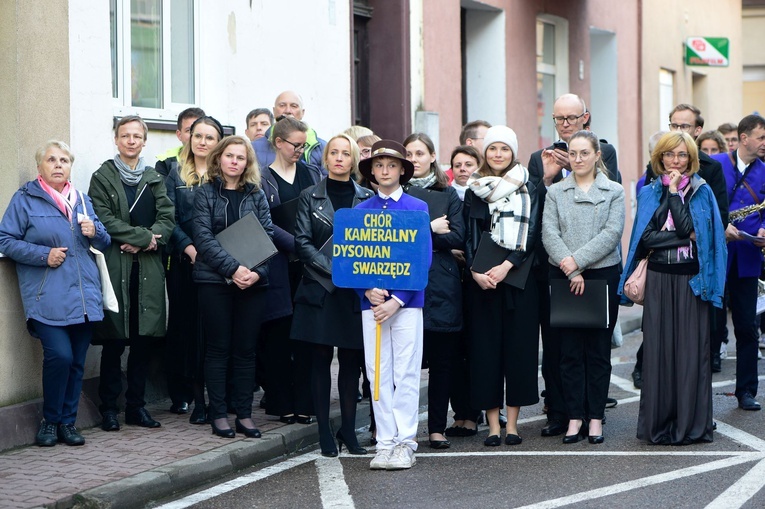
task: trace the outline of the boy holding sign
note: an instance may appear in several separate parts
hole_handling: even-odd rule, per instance
[[[423,340],[423,319],[424,291],[394,290],[389,291],[382,288],[369,288],[361,293],[362,318],[366,369],[372,387],[379,376],[379,400],[373,402],[377,431],[377,452],[369,468],[391,470],[411,468],[415,463],[414,452],[417,448],[416,436],[418,424],[419,390]],[[425,202],[404,193],[401,186],[410,180],[414,172],[413,164],[406,159],[404,147],[395,141],[383,140],[373,144],[371,157],[360,162],[359,168],[363,176],[378,186],[378,194],[358,205],[357,209],[429,211]],[[381,325],[381,344],[379,352],[379,373],[375,371],[377,325]],[[432,250],[428,244],[428,256]]]

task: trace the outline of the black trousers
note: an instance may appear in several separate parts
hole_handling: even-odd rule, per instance
[[[461,333],[457,332],[439,332],[424,330],[423,341],[423,364],[429,369],[428,402],[428,425],[429,433],[443,433],[446,428],[449,400],[452,378],[451,364]]]
[[[130,307],[129,316],[129,340],[121,339],[115,339],[104,343],[101,356],[99,391],[101,414],[108,411],[118,413],[119,409],[117,401],[122,390],[121,369],[121,357],[124,352],[125,347],[129,345],[129,351],[126,376],[127,380],[127,389],[125,393],[127,411],[145,407],[145,389],[151,356],[153,352],[155,338],[138,335],[139,326],[138,311],[139,265],[135,261],[132,265],[129,286]]]
[[[476,422],[481,411],[473,408],[470,402],[470,383],[468,351],[467,326],[459,335],[456,346],[452,351],[452,359],[450,369],[450,396],[451,406],[454,412],[454,420],[468,420]]]
[[[758,387],[757,358],[759,336],[756,324],[756,307],[758,287],[758,277],[739,277],[737,265],[735,259],[728,272],[726,286],[727,305],[730,307],[736,340],[736,385],[735,394],[738,399],[746,392],[756,397]],[[719,322],[727,317],[726,305],[721,309],[713,308]]]
[[[563,395],[563,386],[560,369],[561,363],[561,337],[560,330],[550,326],[550,310],[549,279],[536,279],[539,298],[539,320],[541,331],[543,350],[541,370],[545,385],[545,395],[544,402],[548,409],[547,414],[548,420],[566,421],[569,417]]]
[[[210,415],[212,419],[224,418],[227,414],[226,396],[227,390],[226,382],[230,361],[231,404],[239,419],[250,418],[252,414],[253,388],[255,377],[256,348],[266,293],[264,288],[252,287],[242,291],[236,285],[210,284],[199,284],[199,305],[206,342],[204,369],[210,406]]]
[[[310,386],[311,356],[308,342],[290,339],[290,335],[293,315],[289,315],[262,324],[261,338],[264,343],[263,349],[265,372],[264,388],[268,395],[266,409],[268,415],[282,416],[291,414],[302,415],[314,415]]]
[[[607,280],[609,287],[609,326],[605,329],[590,329],[560,328],[561,341],[561,361],[560,370],[563,387],[563,393],[569,419],[603,419],[610,381],[611,367],[610,359],[611,351],[611,339],[618,316],[619,299],[617,293],[617,287],[620,277],[618,265],[599,269],[589,269],[582,273],[585,280],[585,299],[587,291],[586,280]],[[559,270],[560,277],[565,277]]]

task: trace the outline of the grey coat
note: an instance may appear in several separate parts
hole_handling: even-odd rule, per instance
[[[621,260],[618,247],[623,232],[625,219],[625,197],[622,185],[612,181],[604,174],[598,173],[594,182],[586,194],[577,187],[573,174],[548,188],[542,223],[542,241],[549,256],[549,263],[557,267],[564,258],[572,255],[579,268],[569,275],[569,280],[587,269],[603,268],[618,264]]]

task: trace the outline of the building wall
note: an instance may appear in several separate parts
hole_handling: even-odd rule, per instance
[[[9,120],[8,128],[0,140],[0,197],[1,211],[21,184],[31,179],[37,174],[34,158],[34,151],[50,137],[68,141],[70,137],[69,112],[70,105],[69,82],[69,46],[67,26],[68,15],[66,2],[0,2],[0,92],[0,108]],[[39,342],[31,338],[26,331],[14,265],[9,259],[0,259],[0,286],[5,289],[0,295],[0,373],[0,406],[9,405],[37,397],[40,393],[42,356]]]
[[[77,188],[87,189],[92,172],[115,153],[111,123],[117,109],[111,91],[109,2],[93,0],[34,2],[0,1],[0,105],[15,127],[0,138],[0,214],[20,184],[35,177],[34,150],[50,137],[68,141],[75,155],[72,177]],[[350,1],[338,0],[251,2],[223,0],[216,2],[199,1],[199,45],[200,105],[224,124],[234,125],[243,134],[246,113],[257,106],[272,107],[277,93],[289,88],[302,94],[306,110],[304,119],[325,139],[347,128],[351,122],[350,83]],[[0,408],[38,398],[41,394],[41,347],[26,331],[13,261],[0,258],[0,283],[6,290],[0,294],[0,374]],[[154,163],[154,156],[178,144],[174,132],[150,131],[144,155],[150,165]],[[99,348],[90,349],[84,378],[97,377]],[[5,422],[0,414],[0,431],[6,431]]]
[[[743,93],[742,116],[757,112],[761,115],[765,115],[765,55],[762,50],[765,45],[765,6],[745,8],[742,13],[742,19],[743,81]]]
[[[674,72],[674,104],[691,103],[700,108],[705,119],[705,130],[712,129],[724,122],[737,122],[741,118],[736,112],[742,111],[742,75],[743,55],[741,29],[741,1],[698,0],[694,2],[686,2],[678,0],[643,0],[642,78],[643,128],[643,146],[640,153],[644,166],[648,159],[647,140],[658,129],[668,129],[668,118],[659,115],[659,70],[663,68]],[[685,39],[692,36],[726,37],[730,39],[730,66],[724,68],[685,66]]]

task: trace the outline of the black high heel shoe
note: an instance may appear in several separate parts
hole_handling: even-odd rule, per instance
[[[238,418],[234,420],[235,422],[236,431],[244,434],[248,438],[261,438],[261,431],[257,428],[248,428],[243,425]]]
[[[212,434],[224,438],[235,438],[235,432],[232,428],[225,429],[221,429],[216,426],[214,422],[211,422]]]
[[[338,430],[336,434],[336,438],[338,443],[338,448],[341,453],[343,445],[345,445],[349,453],[353,455],[365,455],[369,452],[358,444],[357,440],[353,440],[356,442],[355,445],[350,443],[345,439],[340,430]]]
[[[567,444],[573,444],[578,442],[582,440],[587,436],[588,430],[586,423],[583,421],[577,433],[573,435],[567,435],[562,439],[562,443]]]
[[[194,408],[189,418],[189,422],[192,424],[199,425],[207,424],[208,420],[205,405],[203,404],[195,404]]]

